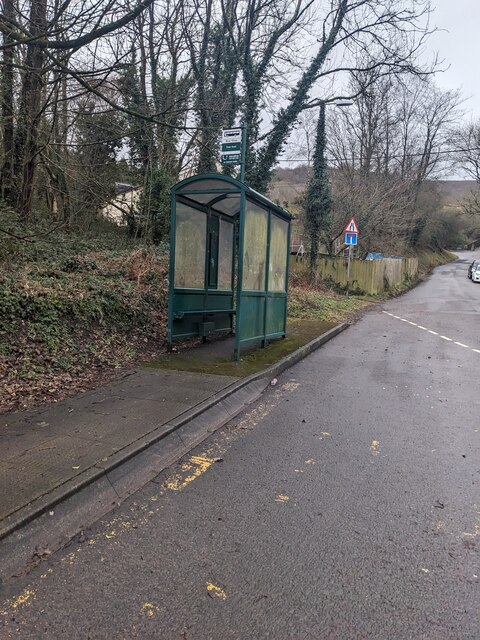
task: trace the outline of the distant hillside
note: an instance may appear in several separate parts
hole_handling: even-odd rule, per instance
[[[270,197],[282,205],[286,203],[292,208],[296,201],[303,194],[308,178],[309,169],[305,164],[294,168],[278,168],[275,172],[269,191]],[[473,191],[479,188],[474,180],[437,180],[434,181],[446,207],[456,208],[460,206],[461,201]]]
[[[286,169],[278,168],[275,172],[269,190],[269,196],[276,202],[283,206],[288,205],[291,210],[295,209],[295,202],[302,196],[307,182],[309,169],[306,165],[301,165],[291,169]]]
[[[470,195],[471,192],[478,189],[477,183],[473,180],[440,180],[436,181],[438,191],[444,201],[444,205],[450,207],[455,207],[459,206],[462,200]]]

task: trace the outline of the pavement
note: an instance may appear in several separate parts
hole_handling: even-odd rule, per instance
[[[50,539],[49,548],[56,548],[109,509],[116,505],[259,397],[274,375],[343,329],[346,325],[340,325],[267,369],[243,378],[232,376],[146,368],[127,373],[123,378],[99,389],[59,403],[0,417],[0,541],[36,519],[52,511],[58,504],[83,491],[93,483],[100,483],[97,492],[97,508],[87,514],[83,508],[75,525],[70,514],[68,526],[54,542]],[[229,349],[231,341],[228,337],[196,348],[196,361],[215,361]],[[0,575],[0,583],[11,557],[8,544],[3,544],[0,553],[3,565]],[[23,557],[33,554],[38,531],[30,531],[31,543],[25,545]],[[110,490],[100,499],[102,480]]]

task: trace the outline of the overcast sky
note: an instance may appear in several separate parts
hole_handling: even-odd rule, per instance
[[[435,8],[432,21],[442,31],[432,36],[429,45],[429,49],[438,51],[440,58],[445,58],[445,64],[450,66],[446,72],[437,74],[436,81],[439,86],[448,89],[460,88],[464,96],[468,99],[465,105],[469,118],[480,118],[480,0],[432,0]]]

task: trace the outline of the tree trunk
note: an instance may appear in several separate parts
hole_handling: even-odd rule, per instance
[[[327,36],[321,44],[319,49],[293,90],[287,106],[280,109],[265,144],[258,154],[256,166],[252,173],[250,186],[261,192],[265,192],[267,190],[273,168],[295,122],[305,106],[305,102],[321,68],[335,43],[339,32],[342,26],[349,5],[348,0],[339,0],[334,22]]]
[[[36,160],[38,149],[38,133],[42,110],[41,106],[45,53],[45,48],[34,43],[28,44],[23,79],[15,144],[15,163],[14,167],[16,183],[16,207],[26,222],[31,218],[33,189]],[[46,22],[47,0],[32,0],[30,15],[30,32],[32,37],[45,37],[47,26]]]
[[[1,115],[2,121],[2,149],[3,163],[1,171],[1,193],[2,199],[12,205],[13,175],[14,122],[14,46],[8,46],[13,44],[12,38],[6,33],[3,38],[3,43],[6,48],[3,49],[2,60],[2,70],[0,82]],[[7,23],[14,20],[14,0],[4,0],[4,18]]]

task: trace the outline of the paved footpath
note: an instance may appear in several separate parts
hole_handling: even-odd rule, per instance
[[[152,432],[161,428],[236,382],[238,378],[216,375],[203,375],[180,372],[167,372],[143,369],[97,391],[86,393],[70,400],[25,412],[17,412],[0,417],[0,446],[2,453],[0,461],[0,529],[16,517],[21,510],[25,510],[63,490],[69,483],[73,486],[108,467],[111,460]]]

